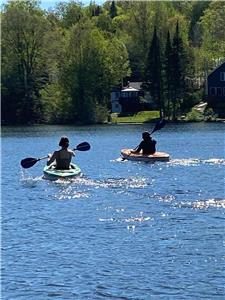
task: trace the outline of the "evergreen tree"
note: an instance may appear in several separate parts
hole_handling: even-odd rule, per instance
[[[162,87],[162,72],[161,74],[162,68],[160,50],[160,45],[159,40],[157,34],[156,28],[155,26],[151,44],[147,58],[146,69],[146,85],[145,85],[157,107],[160,111],[160,117],[162,117],[164,112],[163,113],[164,109],[162,101],[162,95],[161,91]]]
[[[173,55],[171,42],[170,33],[168,30],[167,37],[166,46],[164,56],[164,83],[165,107],[165,113],[169,120],[171,116],[171,103],[173,87],[173,63],[172,65],[173,60],[171,59],[173,59],[172,55]]]
[[[116,17],[117,15],[117,8],[115,4],[115,0],[114,2],[113,0],[110,6],[110,13],[109,11],[110,16],[112,19]]]
[[[176,121],[178,114],[179,110],[185,94],[185,54],[183,42],[181,36],[180,37],[179,26],[178,21],[177,21],[175,34],[173,39],[172,52],[172,68],[173,80],[172,87],[173,91],[172,98],[172,119]]]

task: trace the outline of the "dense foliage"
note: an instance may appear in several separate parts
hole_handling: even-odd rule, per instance
[[[9,2],[2,6],[1,18],[2,30],[2,58],[1,65],[2,77],[1,84],[2,98],[2,121],[6,124],[59,123],[96,123],[106,121],[110,108],[110,92],[113,87],[127,81],[143,81],[143,87],[153,104],[152,108],[159,110],[161,115],[171,119],[175,119],[184,112],[188,112],[194,104],[201,100],[201,91],[207,73],[225,59],[225,3],[218,1],[118,1],[106,2],[101,6],[91,2],[88,6],[84,6],[79,2],[72,1],[68,3],[61,2],[52,9],[48,11],[41,9],[39,2],[34,0],[19,0]]]

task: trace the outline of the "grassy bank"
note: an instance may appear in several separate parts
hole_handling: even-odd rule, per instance
[[[114,123],[144,123],[154,121],[154,120],[159,118],[160,116],[158,111],[142,111],[130,116],[123,117],[117,116],[119,115],[115,113],[111,114],[111,122]]]

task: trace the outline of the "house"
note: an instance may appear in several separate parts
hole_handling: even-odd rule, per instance
[[[208,75],[207,82],[207,102],[209,107],[213,108],[214,112],[218,114],[219,117],[225,117],[225,62],[219,66]]]
[[[121,113],[122,111],[122,107],[119,101],[120,99],[120,97],[121,89],[117,88],[113,88],[111,92],[111,112],[114,113]]]
[[[112,113],[134,113],[140,111],[141,109],[140,97],[143,93],[141,90],[141,82],[130,82],[132,83],[128,83],[128,86],[121,88],[114,88],[111,93],[111,107]]]

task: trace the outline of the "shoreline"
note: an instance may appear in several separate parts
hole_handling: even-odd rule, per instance
[[[32,126],[30,127],[39,126],[86,126],[105,125],[136,125],[153,124],[157,121],[155,119],[154,121],[142,122],[107,122],[103,123],[85,124],[71,123],[65,124],[67,123],[63,124],[45,123],[25,124],[1,124],[1,128],[4,127],[23,127]],[[167,120],[165,121],[169,124],[174,124],[197,123],[225,123],[225,119],[221,119],[223,118],[215,120],[207,121],[187,121],[183,120],[171,121]]]

